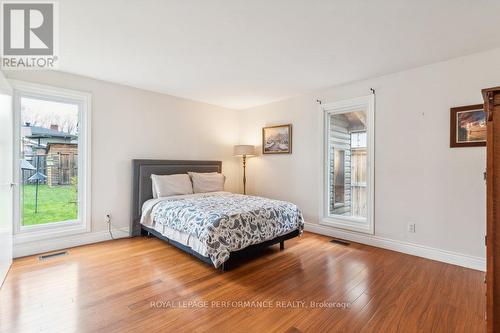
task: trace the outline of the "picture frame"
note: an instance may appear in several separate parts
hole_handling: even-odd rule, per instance
[[[286,125],[281,125],[265,127],[262,130],[262,154],[292,154],[292,124],[284,124]]]
[[[450,148],[477,147],[486,146],[486,121],[487,119],[483,104],[477,104],[475,105],[457,107],[450,108]]]

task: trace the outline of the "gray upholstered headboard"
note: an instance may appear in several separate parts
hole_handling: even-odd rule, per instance
[[[222,172],[222,161],[201,161],[179,160],[133,160],[133,175],[132,216],[130,228],[130,235],[131,237],[140,235],[141,231],[140,223],[142,204],[153,197],[152,190],[151,174],[164,175],[177,174],[191,172]]]

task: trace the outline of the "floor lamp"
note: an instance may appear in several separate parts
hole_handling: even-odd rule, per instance
[[[246,194],[246,157],[249,156],[254,156],[255,154],[255,147],[252,145],[235,145],[234,148],[234,156],[240,156],[242,157],[243,165],[243,193]]]

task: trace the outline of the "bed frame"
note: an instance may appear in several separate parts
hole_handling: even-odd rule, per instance
[[[216,161],[176,160],[153,160],[135,159],[133,162],[133,187],[132,216],[130,228],[130,237],[143,236],[155,236],[211,265],[213,265],[212,261],[209,257],[205,257],[194,251],[190,248],[166,237],[153,229],[141,225],[140,223],[142,206],[144,202],[153,198],[151,174],[166,175],[193,172],[222,172],[222,161]],[[219,267],[223,271],[228,270],[237,261],[251,253],[278,243],[280,244],[280,250],[284,250],[284,244],[285,240],[299,236],[299,229],[265,242],[253,245],[241,250],[235,252],[231,252],[229,260]]]

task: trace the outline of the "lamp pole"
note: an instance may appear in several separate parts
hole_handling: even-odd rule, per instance
[[[235,145],[234,147],[234,151],[233,155],[238,157],[242,157],[243,167],[243,194],[246,195],[246,164],[247,156],[251,156],[255,155],[255,147],[251,145]]]
[[[246,195],[246,155],[243,155],[243,183],[244,191],[244,195]]]

